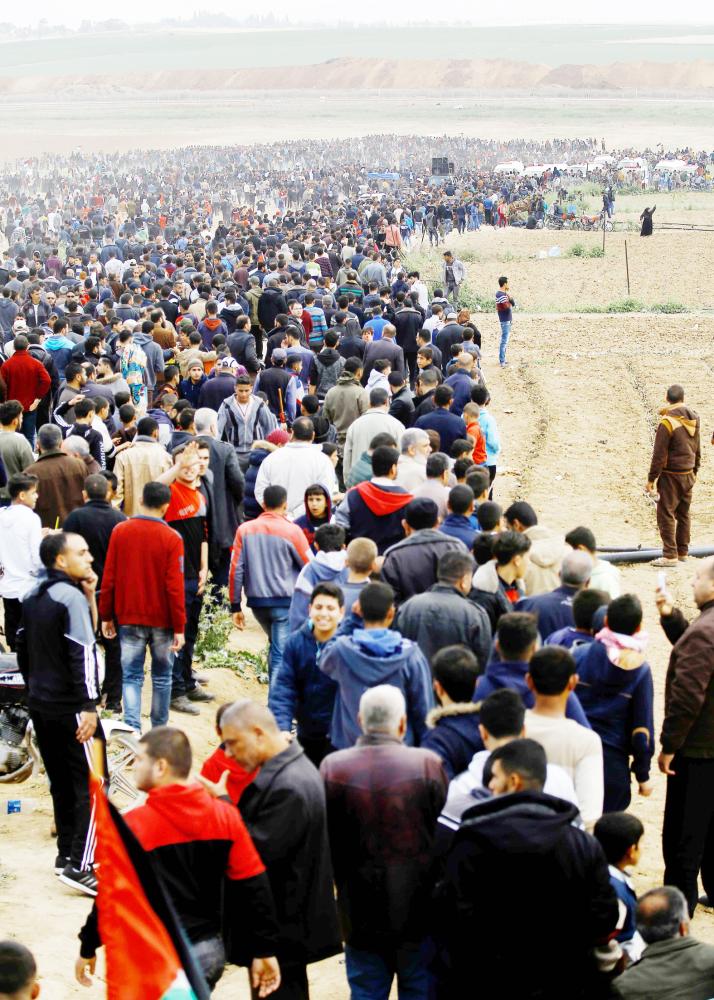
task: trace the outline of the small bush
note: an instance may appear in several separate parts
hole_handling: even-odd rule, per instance
[[[194,652],[195,659],[205,668],[227,667],[246,679],[253,677],[261,683],[268,683],[267,649],[259,653],[253,653],[241,650],[237,652],[230,648],[230,639],[234,632],[227,592],[225,588],[218,599],[209,591],[205,595],[200,618],[198,635]]]
[[[644,304],[638,300],[631,298],[625,298],[627,299],[617,300],[608,304],[606,308],[606,312],[611,313],[620,313],[643,312],[647,310]]]
[[[605,252],[601,246],[592,246],[588,252],[587,256],[591,258],[604,258]]]
[[[651,311],[655,313],[668,314],[686,313],[688,310],[686,306],[681,303],[669,301],[668,302],[656,304],[651,307]]]
[[[581,258],[587,256],[587,248],[581,243],[576,243],[571,246],[567,252],[567,256],[572,257],[579,257]]]

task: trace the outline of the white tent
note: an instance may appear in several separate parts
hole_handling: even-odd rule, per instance
[[[608,154],[602,154],[594,158],[594,163],[599,164],[611,165],[615,163],[615,158]]]
[[[680,159],[674,159],[670,160],[662,160],[657,163],[655,169],[661,172],[683,172],[692,173],[697,171],[696,165],[688,163]]]
[[[524,164],[520,161],[510,161],[505,163],[497,164],[494,169],[494,173],[499,174],[503,174],[507,173],[512,174],[523,174],[524,170]]]
[[[647,167],[646,161],[640,157],[635,158],[625,158],[618,163],[618,169],[629,170],[634,170],[645,171]]]

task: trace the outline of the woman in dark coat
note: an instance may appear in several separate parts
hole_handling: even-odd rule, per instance
[[[650,210],[647,206],[639,218],[642,223],[640,236],[647,236],[652,235],[653,229],[653,223],[652,218],[656,209],[656,205]]]

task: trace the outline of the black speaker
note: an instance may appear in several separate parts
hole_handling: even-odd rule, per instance
[[[432,175],[446,176],[449,172],[449,166],[448,157],[434,157],[432,160]]]

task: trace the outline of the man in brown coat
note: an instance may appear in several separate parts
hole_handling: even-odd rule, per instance
[[[679,561],[686,561],[690,538],[690,508],[693,488],[701,460],[700,445],[700,423],[698,415],[684,404],[684,389],[678,385],[672,385],[667,389],[665,406],[660,412],[660,420],[656,432],[646,491],[653,495],[657,483],[657,522],[663,546],[663,558],[654,561],[654,566],[676,566]]]
[[[83,505],[82,491],[87,472],[85,463],[78,458],[70,455],[61,450],[62,440],[61,430],[55,424],[45,424],[38,433],[37,442],[39,454],[38,460],[27,467],[24,471],[38,477],[38,499],[35,511],[40,518],[43,527],[54,529],[63,523],[71,511]]]

